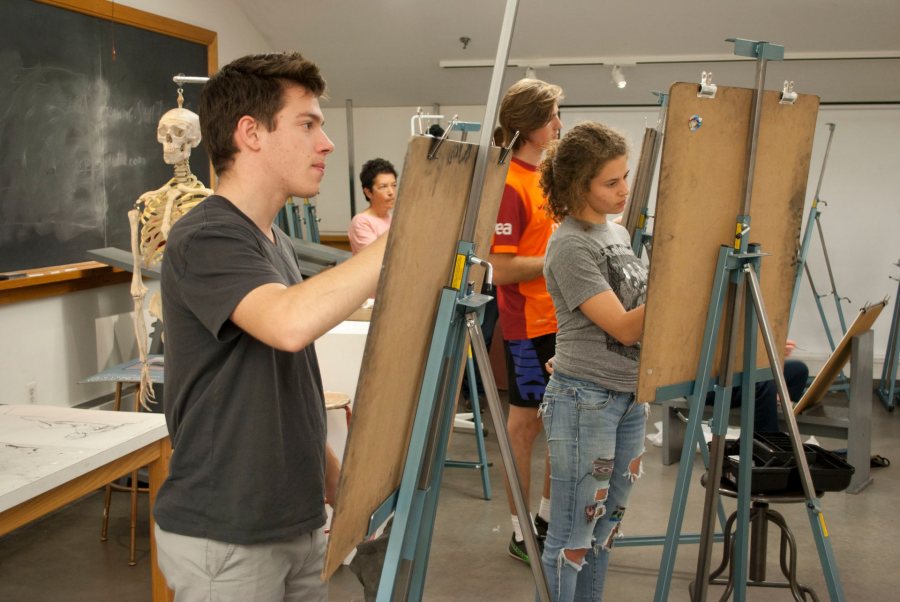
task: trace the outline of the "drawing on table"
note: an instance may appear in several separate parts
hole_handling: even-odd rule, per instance
[[[124,424],[112,424],[96,422],[83,422],[63,420],[50,420],[45,418],[33,416],[20,416],[21,419],[32,422],[36,422],[43,428],[50,429],[54,428],[71,429],[71,432],[65,433],[65,438],[69,440],[76,439],[81,439],[95,433],[106,432],[121,428]]]

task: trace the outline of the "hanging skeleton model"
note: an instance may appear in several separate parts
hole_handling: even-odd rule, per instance
[[[165,163],[174,166],[174,177],[159,189],[142,194],[128,214],[131,231],[131,244],[133,259],[133,274],[131,292],[134,301],[135,319],[135,332],[141,364],[140,403],[146,410],[154,400],[150,367],[147,357],[148,335],[143,315],[144,299],[148,290],[141,279],[141,267],[154,267],[161,262],[167,237],[173,224],[201,201],[213,193],[190,172],[189,160],[191,149],[199,144],[201,136],[198,116],[190,110],[182,108],[183,100],[182,92],[179,88],[178,107],[165,113],[160,120],[157,132],[157,139],[163,146],[163,156]],[[162,321],[162,309],[160,297],[158,292],[151,297],[149,312],[152,317]]]

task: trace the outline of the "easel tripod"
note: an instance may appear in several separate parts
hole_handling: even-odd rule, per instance
[[[791,440],[791,445],[798,468],[807,511],[831,600],[844,600],[824,517],[814,488],[797,426],[760,288],[758,275],[762,254],[759,247],[749,244],[751,195],[753,184],[767,60],[783,60],[783,46],[739,39],[735,41],[735,54],[757,58],[756,86],[752,104],[752,124],[748,141],[746,179],[743,189],[743,212],[736,217],[734,243],[719,250],[700,356],[690,398],[691,411],[683,446],[654,601],[665,602],[668,598],[693,464],[693,451],[697,441],[702,441],[700,426],[705,399],[716,351],[720,325],[724,327],[723,350],[718,380],[713,387],[715,395],[710,452],[700,544],[692,596],[692,600],[707,600],[715,514],[719,494],[718,485],[721,480],[725,438],[732,388],[738,385],[742,387],[740,456],[736,539],[733,564],[734,600],[745,600],[747,586],[752,442],[756,380],[766,374],[756,369],[757,335],[761,334]],[[735,373],[738,339],[743,325],[743,363],[739,381]],[[794,93],[786,85],[782,101]]]

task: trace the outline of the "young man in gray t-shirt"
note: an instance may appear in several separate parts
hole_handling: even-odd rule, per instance
[[[384,236],[352,259],[303,282],[289,239],[272,224],[289,196],[308,197],[316,195],[333,145],[323,130],[324,117],[318,101],[326,86],[315,64],[296,53],[276,53],[238,58],[213,76],[202,91],[199,114],[204,142],[218,176],[216,192],[174,225],[168,239],[161,284],[165,320],[166,364],[165,414],[173,445],[169,476],[160,489],[155,509],[159,565],[178,598],[228,601],[327,600],[327,588],[319,577],[324,561],[324,502],[335,498],[340,463],[325,443],[325,413],[321,381],[313,342],[345,318],[375,290],[384,252]]]

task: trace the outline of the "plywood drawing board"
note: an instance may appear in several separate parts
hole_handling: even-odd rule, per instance
[[[872,305],[868,305],[861,310],[835,349],[793,410],[795,416],[820,403],[829,388],[850,358],[853,337],[865,332],[871,328],[888,302],[884,301]]]
[[[350,428],[323,574],[329,577],[367,533],[369,517],[400,484],[441,289],[448,284],[462,225],[478,148],[477,144],[445,140],[434,161],[426,159],[433,138],[415,136],[409,144],[400,181],[400,187],[358,382]],[[509,164],[498,165],[499,148],[491,148],[475,232],[476,253],[486,256]]]
[[[662,153],[659,187],[637,397],[642,403],[658,399],[658,388],[693,382],[696,375],[719,247],[733,244],[736,217],[743,212],[743,186],[746,179],[747,139],[751,124],[752,89],[719,87],[715,99],[697,98],[697,84],[679,83],[672,85]],[[749,242],[761,244],[764,254],[760,276],[762,294],[777,347],[783,348],[787,335],[787,320],[799,249],[799,239],[807,178],[819,101],[817,96],[800,95],[794,105],[779,105],[779,92],[764,93],[751,202]],[[768,364],[761,338],[758,342],[757,368],[766,368]],[[723,346],[721,328],[712,376],[717,375]],[[742,365],[742,336],[734,362],[738,373]]]

